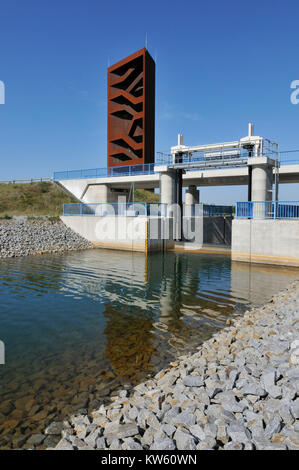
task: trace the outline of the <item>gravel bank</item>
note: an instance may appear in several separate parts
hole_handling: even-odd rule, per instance
[[[34,254],[51,253],[92,248],[90,243],[67,227],[60,221],[52,221],[46,218],[42,218],[34,220],[23,218],[17,218],[10,220],[0,221],[0,258],[25,256]]]
[[[202,345],[195,354],[181,357],[167,369],[160,372],[152,379],[137,386],[131,391],[123,390],[111,399],[111,404],[101,407],[90,415],[72,415],[65,423],[52,423],[43,434],[32,436],[32,446],[41,444],[47,435],[60,439],[55,449],[111,449],[115,450],[146,449],[154,450],[251,449],[299,449],[299,281],[275,297],[263,307],[248,311]]]

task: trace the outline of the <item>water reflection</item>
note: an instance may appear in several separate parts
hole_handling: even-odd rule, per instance
[[[90,250],[82,252],[0,260],[0,338],[6,344],[6,366],[0,366],[0,447],[20,447],[21,437],[41,431],[50,420],[62,418],[76,409],[83,408],[90,410],[99,405],[110,392],[121,385],[136,383],[167,364],[181,353],[193,349],[224,325],[228,316],[244,311],[250,304],[260,305],[298,275],[298,270],[231,262],[229,256],[182,253],[153,254],[147,258],[143,254],[98,250]]]

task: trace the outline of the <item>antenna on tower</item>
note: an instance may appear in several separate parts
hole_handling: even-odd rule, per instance
[[[147,50],[148,44],[148,36],[146,31],[145,36],[145,47]]]

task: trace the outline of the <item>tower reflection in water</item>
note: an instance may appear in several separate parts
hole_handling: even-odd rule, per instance
[[[226,257],[216,257],[213,262],[207,257],[169,253],[165,255],[151,255],[150,257],[134,256],[133,271],[126,278],[126,303],[114,301],[105,304],[104,315],[106,319],[105,333],[107,346],[105,352],[113,369],[118,376],[131,380],[146,373],[151,374],[158,366],[165,365],[179,353],[186,352],[211,336],[212,332],[223,325],[228,315],[233,313],[236,300],[230,298],[230,260]],[[140,274],[144,266],[144,289],[136,279],[136,273]],[[113,290],[109,281],[105,288],[106,296]],[[131,286],[127,285],[131,277]],[[242,299],[236,299],[240,302],[246,302]]]

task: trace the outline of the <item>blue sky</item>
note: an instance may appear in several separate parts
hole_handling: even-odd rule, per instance
[[[6,84],[6,104],[0,106],[0,154],[1,162],[0,179],[49,176],[56,170],[102,167],[106,167],[106,67],[145,46],[146,32],[148,36],[148,48],[156,63],[156,150],[167,150],[176,143],[178,132],[184,133],[184,143],[191,145],[238,139],[247,134],[247,122],[254,122],[256,134],[278,140],[282,150],[299,149],[299,106],[290,103],[290,85],[293,80],[299,80],[298,55],[298,28],[299,0],[222,1],[170,0],[135,1],[63,0],[0,0],[0,79]],[[202,199],[209,202],[228,203],[246,199],[247,191],[245,187],[202,188]],[[281,185],[280,199],[299,199],[298,185]]]

